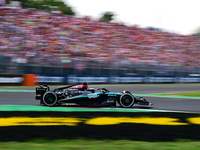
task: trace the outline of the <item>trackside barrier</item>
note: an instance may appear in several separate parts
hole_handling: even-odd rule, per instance
[[[0,75],[0,85],[17,85],[34,86],[40,84],[58,85],[73,84],[77,84],[85,82],[89,84],[133,84],[148,83],[146,84],[153,83],[200,83],[200,76],[127,76],[103,75],[95,75],[97,76],[91,75],[63,75],[43,74],[26,74],[22,75]]]
[[[0,85],[22,85],[23,80],[23,76],[22,75],[8,74],[1,74],[0,77]]]
[[[34,74],[27,74],[23,75],[24,80],[23,81],[23,85],[28,86],[33,86],[38,85],[37,80],[36,79],[38,75]]]
[[[37,79],[38,83],[43,84],[54,84],[58,85],[65,84],[76,84],[85,82],[89,84],[131,84],[138,83],[136,84],[144,83],[148,83],[146,84],[153,83],[200,83],[200,78],[199,76],[195,77],[191,76],[127,76],[129,75],[125,76],[105,75],[95,75],[97,76],[91,75],[58,75],[44,74],[40,74]]]

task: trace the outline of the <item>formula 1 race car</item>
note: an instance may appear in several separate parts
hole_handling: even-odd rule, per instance
[[[128,91],[124,91],[120,93],[116,93],[110,92],[105,88],[100,88],[96,90],[93,88],[88,88],[88,86],[85,82],[83,85],[74,85],[53,89],[55,90],[50,90],[49,86],[47,85],[38,85],[40,86],[36,88],[36,94],[35,98],[36,100],[40,100],[40,104],[43,105],[50,106],[66,104],[66,105],[69,104],[73,105],[74,104],[80,106],[117,106],[117,102],[121,107],[127,108],[131,107],[135,104],[144,105],[152,105],[152,104],[142,97],[138,97],[133,95]]]

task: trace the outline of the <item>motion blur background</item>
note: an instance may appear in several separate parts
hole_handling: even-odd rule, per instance
[[[80,16],[76,15],[76,6],[71,7],[67,4],[67,0],[65,2],[57,0],[24,0],[18,1],[4,0],[0,0],[0,74],[52,74],[91,75],[148,75],[171,76],[183,76],[200,75],[200,31],[186,35],[167,31],[167,29],[159,28],[153,26],[147,27],[141,27],[136,23],[132,25],[127,25],[121,21],[114,21],[115,13],[111,12],[104,12],[101,17],[95,19],[89,16]]]

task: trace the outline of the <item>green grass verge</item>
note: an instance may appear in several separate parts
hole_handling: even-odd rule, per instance
[[[186,150],[199,150],[200,145],[200,141],[193,141],[181,140],[173,142],[144,142],[140,141],[120,140],[55,140],[51,141],[45,140],[33,140],[35,141],[23,142],[0,142],[0,146],[2,150],[65,150],[116,150],[123,150],[121,149],[128,150],[155,150],[153,149],[160,150],[181,150],[179,149]]]
[[[177,93],[173,93],[161,94],[158,95],[165,95],[178,96],[185,96],[196,97],[200,97],[200,91],[196,92],[191,92]]]

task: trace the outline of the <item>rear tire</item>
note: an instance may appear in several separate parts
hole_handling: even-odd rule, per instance
[[[47,106],[54,106],[57,102],[57,95],[53,92],[49,91],[45,93],[42,100],[42,103]]]
[[[124,93],[120,98],[118,102],[119,103],[121,107],[125,108],[129,108],[133,106],[134,102],[134,98],[132,94],[128,93]]]

